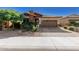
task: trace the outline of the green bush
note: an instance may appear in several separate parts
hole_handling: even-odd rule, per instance
[[[74,31],[74,28],[72,27],[70,27],[69,30]]]
[[[79,23],[74,22],[76,21],[71,21],[69,25],[70,26],[72,26],[79,27]]]
[[[30,19],[25,19],[22,24],[22,28],[26,30],[26,31],[30,31],[34,32],[37,31],[37,27],[38,29],[37,25],[39,25],[35,22],[31,22],[27,21]]]
[[[74,25],[75,27],[79,27],[79,23],[75,23]]]

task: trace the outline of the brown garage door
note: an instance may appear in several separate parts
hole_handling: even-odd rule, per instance
[[[57,27],[57,20],[42,20],[41,23],[41,25],[39,26],[44,27]]]

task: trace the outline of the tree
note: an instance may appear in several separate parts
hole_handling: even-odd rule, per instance
[[[1,23],[6,22],[7,22],[9,26],[9,22],[14,22],[12,23],[17,22],[19,21],[20,23],[20,13],[19,13],[14,10],[0,10],[0,21]]]

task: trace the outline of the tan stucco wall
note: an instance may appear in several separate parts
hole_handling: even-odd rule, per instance
[[[62,26],[66,26],[69,25],[69,20],[67,19],[62,19],[64,20],[60,20],[59,24]]]

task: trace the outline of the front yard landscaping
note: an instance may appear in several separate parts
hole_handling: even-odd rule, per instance
[[[70,24],[64,27],[64,28],[72,31],[79,32],[79,21],[70,21]]]
[[[25,14],[17,12],[14,10],[0,10],[0,30],[14,30],[18,29],[19,31],[19,29],[23,31],[29,31],[33,32],[37,31],[38,27],[38,25],[39,25],[37,21],[40,19],[35,18],[38,16],[36,14],[34,15],[31,14],[35,14],[31,11],[29,11],[29,12]],[[29,21],[32,20],[34,21]]]

